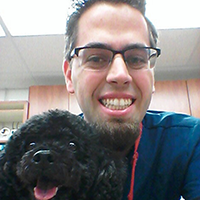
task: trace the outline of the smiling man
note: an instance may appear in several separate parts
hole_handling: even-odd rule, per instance
[[[157,39],[157,34],[155,29],[151,22],[145,17],[145,2],[141,0],[80,0],[73,3],[72,8],[73,11],[67,22],[66,41],[66,53],[63,68],[68,92],[75,94],[86,121],[96,125],[102,130],[102,141],[111,148],[122,155],[127,156],[130,161],[127,180],[124,191],[124,199],[132,199],[134,194],[134,199],[138,200],[155,199],[178,200],[182,194],[187,199],[200,199],[200,169],[197,165],[197,162],[200,166],[200,147],[199,143],[200,135],[200,124],[199,120],[188,116],[172,113],[158,112],[147,112],[154,89],[154,68],[157,57],[160,55],[160,49],[156,47]],[[136,167],[136,158],[139,152],[138,162]],[[193,171],[197,174],[194,176]]]

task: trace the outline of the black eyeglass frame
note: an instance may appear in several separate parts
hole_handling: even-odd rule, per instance
[[[78,58],[79,56],[79,51],[85,49],[91,49],[93,48],[98,49],[102,49],[111,51],[113,55],[110,61],[111,61],[111,63],[114,58],[116,54],[121,54],[123,58],[125,63],[126,63],[125,55],[124,55],[126,51],[133,49],[139,49],[154,50],[157,52],[155,53],[149,54],[148,60],[152,59],[151,58],[151,57],[156,56],[156,58],[160,56],[161,52],[161,50],[162,49],[153,47],[145,46],[140,46],[136,45],[134,46],[130,46],[120,51],[118,50],[114,50],[111,48],[104,46],[93,45],[91,46],[87,46],[77,47],[73,49],[70,55],[70,62],[72,58],[74,58],[75,54]],[[155,65],[155,62],[154,62],[150,65],[153,66]]]
[[[93,46],[84,46],[82,47],[77,47],[73,49],[70,55],[70,59],[72,59],[74,56],[75,54],[78,58],[79,54],[78,56],[80,50],[85,49],[96,48],[96,49],[100,48],[98,49],[103,49],[111,51],[113,54],[113,58],[114,58],[116,54],[120,54],[124,57],[122,58],[125,58],[124,54],[127,50],[136,49],[144,49],[151,50],[151,49],[156,51],[157,53],[156,57],[159,57],[161,54],[161,50],[160,48],[150,47],[145,47],[147,46],[141,47],[136,46],[134,47],[128,47],[120,51],[112,49],[107,47]],[[150,57],[153,55],[150,55],[149,58],[150,60]]]

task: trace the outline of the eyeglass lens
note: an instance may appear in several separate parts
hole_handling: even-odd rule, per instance
[[[94,48],[84,48],[79,50],[78,56],[80,59],[80,65],[84,67],[84,69],[91,70],[103,70],[109,66],[111,64],[114,57],[118,52],[117,53],[113,51],[108,49]],[[152,65],[149,61],[155,64],[155,59],[156,61],[157,54],[156,50],[152,49],[139,48],[135,48],[133,49],[129,49],[121,53],[126,64],[130,69],[136,69],[134,70],[145,68],[152,67]]]

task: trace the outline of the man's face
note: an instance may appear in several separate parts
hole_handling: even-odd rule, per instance
[[[114,57],[112,64],[105,70],[101,71],[93,71],[85,70],[79,63],[75,57],[72,61],[72,66],[70,70],[68,62],[64,63],[64,70],[68,91],[71,93],[75,93],[77,100],[84,114],[85,119],[90,122],[97,122],[102,125],[105,122],[109,124],[122,123],[124,122],[137,124],[141,122],[145,114],[150,102],[154,83],[153,70],[151,69],[129,70],[124,61],[122,55],[118,54]],[[115,50],[121,50],[133,44],[140,44],[144,46],[149,46],[149,37],[147,25],[145,19],[139,11],[125,4],[118,4],[98,3],[89,8],[81,17],[79,21],[76,47],[81,47],[93,43],[101,43],[106,45]]]

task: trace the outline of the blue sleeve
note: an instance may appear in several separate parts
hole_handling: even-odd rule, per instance
[[[197,120],[197,124],[195,125],[192,133],[191,134],[192,139],[190,144],[188,153],[190,158],[190,159],[188,163],[188,167],[187,171],[185,175],[185,179],[183,187],[182,195],[185,199],[186,200],[200,200],[200,120]]]

